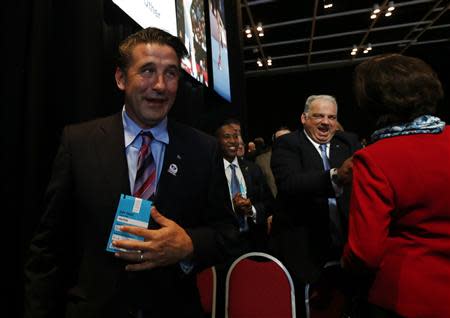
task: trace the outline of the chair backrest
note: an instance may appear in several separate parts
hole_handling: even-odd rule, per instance
[[[227,273],[226,284],[225,317],[235,318],[244,317],[275,317],[280,318],[296,316],[294,287],[292,279],[289,273],[283,264],[277,259],[269,254],[257,252],[252,252],[243,255],[234,261]]]
[[[198,273],[196,279],[197,285],[200,295],[202,305],[204,312],[210,316],[211,318],[215,318],[216,296],[216,292],[217,278],[216,271],[215,267],[209,267]]]

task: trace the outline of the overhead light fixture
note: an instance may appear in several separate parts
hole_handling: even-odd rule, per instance
[[[371,13],[376,14],[380,13],[381,10],[378,4],[374,4],[373,8],[373,12]]]
[[[386,17],[388,17],[392,15],[392,11],[387,11],[385,14]]]
[[[370,50],[364,49],[363,52],[365,54],[367,54],[369,51]]]
[[[333,4],[331,0],[325,0],[323,1],[324,5],[323,4],[324,9],[327,9],[333,7]]]
[[[263,23],[259,22],[256,29],[257,29],[258,32],[262,31],[262,24]]]
[[[250,26],[247,25],[245,28],[245,33],[247,38],[251,38],[252,36],[252,34]]]
[[[353,56],[357,54],[358,49],[356,45],[353,45],[353,48],[351,52],[351,56],[352,54]]]
[[[388,5],[388,9],[386,9],[390,12],[394,11],[395,10],[394,1],[389,1]]]
[[[367,47],[367,50],[370,51],[372,50],[372,46],[370,42]]]
[[[262,67],[263,65],[262,61],[259,57],[257,60],[257,63],[258,67]]]
[[[258,32],[258,36],[262,37],[264,36],[264,32],[263,29],[262,24],[263,23],[259,22],[256,28],[256,29]]]
[[[272,66],[272,60],[270,56],[267,58],[267,64],[268,66]]]

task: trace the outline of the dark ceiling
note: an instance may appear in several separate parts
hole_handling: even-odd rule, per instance
[[[251,26],[253,37],[248,39],[242,30],[245,75],[249,77],[297,72],[349,65],[378,54],[387,53],[405,53],[417,46],[427,46],[434,49],[446,48],[450,47],[450,0],[428,0],[394,1],[395,10],[389,18],[384,15],[391,1],[385,0],[374,1],[360,0],[334,0],[332,8],[324,9],[324,0],[241,0],[242,18],[242,27]],[[264,36],[259,38],[254,30],[259,22],[263,24]],[[375,19],[369,19],[376,3],[382,10]],[[350,54],[354,46],[360,48],[354,57]],[[362,52],[370,43],[372,50],[365,54]],[[272,60],[272,67],[265,66],[269,56]],[[258,57],[264,64],[262,68],[257,66]]]

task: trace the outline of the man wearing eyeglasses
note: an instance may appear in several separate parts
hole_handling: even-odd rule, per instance
[[[357,136],[353,134],[336,130],[338,107],[334,97],[327,95],[311,95],[306,101],[304,111],[301,116],[302,128],[282,138],[275,143],[271,160],[271,165],[278,190],[278,212],[273,216],[272,235],[272,245],[273,251],[289,269],[300,289],[307,284],[314,284],[321,280],[324,266],[331,261],[339,261],[347,235],[347,221],[352,169],[351,155],[360,148]]]

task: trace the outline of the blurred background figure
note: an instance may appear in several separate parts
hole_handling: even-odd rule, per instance
[[[267,147],[266,151],[258,155],[255,159],[255,163],[260,166],[260,167],[263,172],[269,186],[274,197],[277,195],[277,191],[274,177],[271,169],[270,164],[272,153],[272,147]],[[283,127],[278,128],[272,136],[272,143],[275,143],[276,139],[282,135],[290,133],[289,127],[281,126]]]
[[[237,155],[239,159],[243,159],[245,155],[245,143],[242,138],[242,136],[240,136],[238,137],[239,143],[237,153]]]
[[[450,317],[450,168],[450,130],[442,120],[434,116],[438,102],[443,96],[441,84],[433,70],[420,59],[394,54],[372,58],[357,66],[354,86],[357,102],[371,114],[377,130],[371,135],[372,143],[353,156],[353,188],[349,221],[349,236],[343,259],[344,266],[353,271],[367,270],[374,275],[368,295],[369,307],[366,317]]]
[[[274,177],[270,166],[271,162],[272,151],[272,147],[267,147],[267,150],[260,154],[255,158],[255,162],[261,169],[264,175],[268,185],[274,197],[277,195],[277,190]],[[272,144],[275,143],[276,139],[286,134],[291,133],[288,127],[283,126],[278,128],[272,136]],[[272,223],[273,215],[270,215],[267,220],[267,234],[271,232]]]

